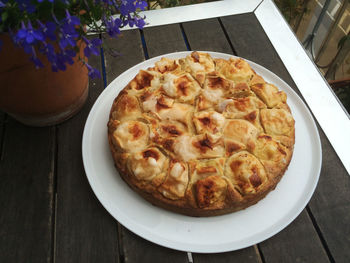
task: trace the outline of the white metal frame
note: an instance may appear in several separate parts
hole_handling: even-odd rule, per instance
[[[147,23],[146,27],[185,22],[203,19],[254,12],[257,18],[288,71],[304,98],[310,109],[320,125],[350,175],[350,121],[349,117],[316,66],[307,54],[275,5],[272,0],[251,0],[247,1],[237,0],[223,0],[214,2],[163,9],[146,11],[141,14],[146,16]]]

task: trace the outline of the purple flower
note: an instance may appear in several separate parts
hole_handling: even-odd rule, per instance
[[[99,52],[99,47],[102,43],[102,40],[98,38],[95,38],[90,41],[84,37],[83,38],[84,42],[86,43],[86,47],[84,49],[84,53],[86,57],[90,57],[91,54],[97,55],[101,54]]]
[[[137,1],[135,5],[135,7],[140,9],[141,10],[145,10],[145,9],[148,5],[146,1]]]
[[[17,0],[19,9],[23,12],[25,11],[30,14],[34,13],[36,11],[36,7],[31,2],[31,0]]]
[[[36,68],[40,68],[44,67],[44,66],[40,60],[35,56],[33,56],[29,59],[35,64]]]
[[[65,49],[64,51],[63,49],[60,55],[61,59],[63,63],[67,63],[71,65],[75,62],[74,61],[73,59],[76,55],[76,52],[72,49]]]
[[[67,22],[65,25],[64,23],[60,29],[60,32],[59,37],[60,35],[59,46],[60,46],[62,50],[66,48],[69,45],[73,47],[76,46],[76,40],[75,40],[79,35],[77,31],[75,29],[74,25],[69,25]]]
[[[134,1],[132,0],[121,0],[120,8],[119,8],[122,15],[126,16],[127,15],[130,13],[132,13],[136,11],[136,6],[135,8]]]
[[[60,35],[60,39],[59,44],[62,50],[63,50],[69,45],[73,47],[77,46],[76,45],[76,38],[80,36],[76,30],[76,26],[81,24],[80,23],[80,19],[75,16],[71,16],[68,11],[67,9],[66,11],[66,18],[61,21],[62,22],[62,26],[60,28],[61,33],[58,35]],[[53,18],[57,21],[55,17]]]
[[[1,0],[0,3],[0,8],[2,8],[6,6]]]
[[[56,24],[50,21],[49,21],[44,24],[41,21],[37,20],[37,21],[40,26],[43,33],[45,37],[47,37],[52,40],[55,41],[56,39],[56,33],[55,35],[56,28]]]
[[[76,46],[76,41],[73,36],[69,34],[63,34],[65,33],[61,34],[60,35],[61,39],[59,41],[59,45],[62,50],[63,50],[69,45],[73,47]]]
[[[52,71],[56,72],[60,70],[63,71],[67,70],[66,69],[66,66],[62,58],[58,54],[56,61],[52,63]]]
[[[112,37],[116,37],[115,36],[120,34],[120,27],[122,23],[121,19],[117,18],[115,19],[114,20],[112,16],[108,18],[104,18],[103,20],[105,24],[107,33]]]
[[[17,32],[16,36],[20,41],[24,41],[28,44],[30,45],[34,43],[37,40],[42,41],[44,40],[44,36],[42,32],[39,30],[37,30],[33,29],[30,21],[28,22],[27,29],[25,26],[22,20],[22,28]]]
[[[143,18],[135,18],[135,23],[138,28],[143,29],[143,28],[145,24],[145,22]]]
[[[74,26],[76,25],[80,25],[80,20],[79,18],[75,16],[71,16],[68,10],[66,8],[66,20],[67,24]]]
[[[47,43],[45,41],[43,42],[43,46],[40,50],[41,53],[45,54],[49,62],[53,63],[56,62],[57,58],[54,48],[52,45],[53,44]]]
[[[142,29],[144,26],[145,25],[144,18],[136,16],[137,17],[133,17],[129,14],[128,13],[127,19],[124,21],[123,22],[124,27],[126,25],[130,25],[128,26],[132,27],[136,25],[138,28]]]
[[[35,64],[36,68],[41,68],[45,66],[42,63],[37,57],[34,46],[31,46],[31,52],[30,52],[32,55],[33,56],[29,59]]]
[[[64,71],[66,70],[66,68],[65,64],[61,58],[60,57],[60,56],[55,54],[55,59],[53,61],[49,61],[51,62],[51,68],[53,72],[58,72],[59,70]]]
[[[86,66],[88,70],[88,73],[89,77],[94,78],[101,78],[100,72],[96,69],[91,66],[87,63],[85,63]]]

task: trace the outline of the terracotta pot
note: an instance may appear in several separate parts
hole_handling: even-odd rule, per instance
[[[39,56],[44,65],[44,68],[36,69],[34,64],[29,60],[30,56],[24,52],[21,48],[14,46],[10,38],[7,34],[0,34],[0,39],[3,43],[0,53],[0,108],[7,113],[22,123],[32,126],[46,126],[56,124],[64,121],[71,117],[80,110],[87,98],[88,94],[88,73],[86,68],[82,63],[78,61],[78,55],[75,59],[76,63],[68,66],[66,71],[60,72],[52,72],[50,63],[44,58]],[[81,49],[81,57],[84,55]]]

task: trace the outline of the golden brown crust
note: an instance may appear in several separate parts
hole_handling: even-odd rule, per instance
[[[178,213],[193,216],[215,216],[240,210],[255,204],[275,188],[287,169],[292,157],[295,138],[295,123],[286,101],[286,94],[273,85],[268,83],[251,69],[248,63],[242,59],[212,59],[209,54],[194,52],[185,58],[177,60],[163,58],[152,68],[141,70],[119,94],[112,104],[108,125],[108,140],[115,165],[121,177],[131,188],[153,204]]]

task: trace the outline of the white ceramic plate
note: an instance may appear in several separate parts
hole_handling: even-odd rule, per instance
[[[256,72],[264,77],[266,81],[274,84],[286,93],[288,97],[288,103],[295,119],[296,139],[293,157],[287,171],[275,190],[271,192],[262,200],[255,205],[244,210],[226,215],[206,218],[197,218],[176,214],[154,206],[146,201],[130,189],[120,177],[115,169],[108,145],[107,134],[107,124],[110,110],[113,100],[118,94],[138,72],[151,66],[162,57],[177,58],[184,57],[191,52],[179,52],[156,57],[141,63],[127,70],[113,81],[102,93],[96,101],[88,117],[84,130],[82,145],[83,162],[88,180],[96,196],[108,212],[124,226],[141,237],[160,245],[174,249],[202,253],[210,253],[230,251],[250,246],[260,242],[279,232],[295,219],[304,208],[310,199],[318,182],[321,166],[321,146],[318,131],[314,121],[307,107],[298,96],[287,84],[274,74],[258,64],[248,62]],[[212,57],[228,59],[231,55],[213,52],[209,52]]]

